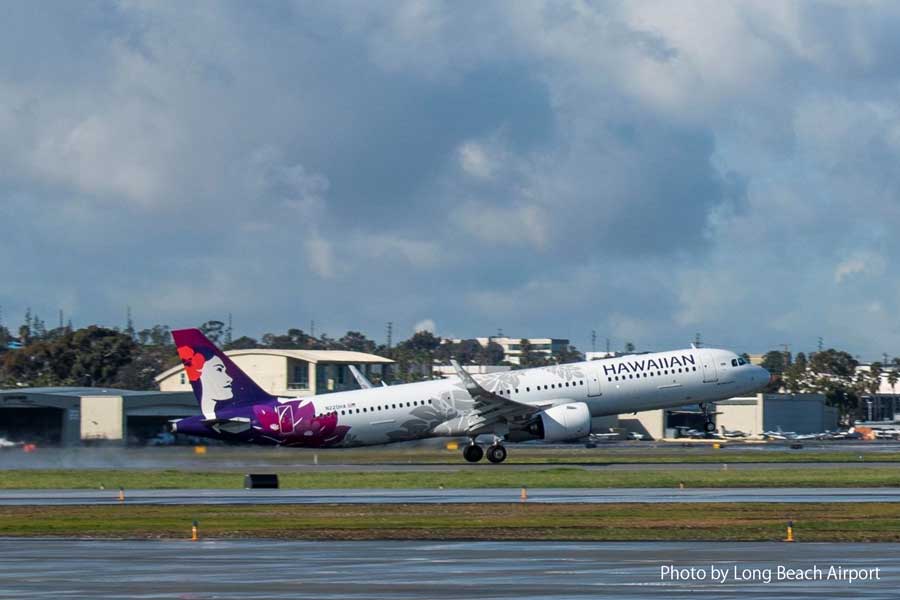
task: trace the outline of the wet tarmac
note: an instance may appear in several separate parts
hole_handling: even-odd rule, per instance
[[[331,599],[419,598],[440,599],[510,598],[518,600],[608,598],[706,598],[727,599],[768,598],[813,599],[840,598],[895,599],[900,583],[900,544],[828,544],[655,542],[575,543],[543,542],[320,542],[264,541],[99,541],[32,539],[0,539],[0,598],[21,600],[33,598],[210,599]],[[779,579],[779,569],[803,569],[812,580]],[[848,576],[866,573],[866,578],[850,582]],[[712,580],[714,567],[727,578]]]
[[[509,445],[511,462],[495,465],[484,462],[476,464],[465,463],[459,452],[430,447],[387,446],[358,449],[312,450],[308,449],[210,446],[204,454],[196,454],[192,447],[132,447],[38,448],[35,452],[27,453],[18,448],[0,449],[0,470],[13,469],[39,470],[50,469],[159,469],[262,472],[266,470],[403,472],[408,471],[453,472],[480,469],[505,470],[537,470],[576,467],[588,470],[657,470],[664,469],[717,470],[727,463],[729,469],[745,470],[797,468],[900,468],[900,462],[879,461],[879,454],[900,452],[900,444],[892,442],[815,442],[793,452],[783,444],[733,444],[716,451],[708,444],[683,446],[671,443],[643,442],[604,443],[590,450],[580,446],[559,446]],[[853,462],[818,462],[815,457],[822,452],[840,452],[854,457]],[[791,452],[793,459],[809,457],[809,461],[765,462],[772,451]],[[729,455],[736,452],[744,456],[759,456],[760,462],[730,462]],[[658,462],[626,463],[627,459],[653,460],[653,453],[661,457]],[[516,458],[548,461],[515,463]],[[689,462],[703,459],[712,462]],[[688,462],[670,462],[674,459]]]
[[[197,489],[169,490],[127,490],[125,501],[130,504],[155,505],[176,505],[193,504],[216,505],[267,504],[426,504],[503,503],[520,502],[520,488],[450,489],[373,489],[293,489],[271,490]],[[746,503],[761,502],[784,503],[831,503],[900,502],[900,488],[707,488],[703,489],[637,488],[596,489],[574,488],[535,488],[527,491],[527,501],[534,503],[594,503],[599,504],[622,503]],[[119,504],[118,490],[1,490],[0,505],[34,506],[101,504]]]

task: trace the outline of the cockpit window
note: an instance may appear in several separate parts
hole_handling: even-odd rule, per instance
[[[738,358],[738,364],[741,365],[746,365],[747,363],[747,361],[743,358]]]
[[[731,363],[733,367],[737,367],[738,365],[738,361],[737,359],[733,359],[732,358]]]

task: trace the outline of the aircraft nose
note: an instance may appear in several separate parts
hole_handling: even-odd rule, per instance
[[[775,375],[769,372],[764,368],[760,366],[757,366],[758,372],[758,377],[760,385],[764,385],[769,384],[774,382],[776,378]]]

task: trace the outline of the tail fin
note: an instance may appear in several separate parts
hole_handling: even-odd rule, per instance
[[[205,417],[209,419],[218,418],[217,411],[230,407],[254,404],[270,401],[273,397],[262,389],[248,376],[223,352],[219,349],[198,329],[184,329],[171,332],[188,379]]]

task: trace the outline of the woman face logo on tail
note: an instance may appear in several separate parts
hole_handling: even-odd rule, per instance
[[[217,402],[233,399],[232,378],[227,372],[224,362],[211,349],[203,348],[195,350],[188,346],[178,347],[178,353],[184,365],[185,371],[192,384],[200,383],[201,410],[206,419],[216,419],[215,406]]]
[[[232,379],[228,374],[222,360],[217,356],[213,356],[213,358],[205,362],[200,375],[200,380],[203,390],[204,397],[208,397],[216,402],[225,400],[229,400],[233,398],[232,383]]]

